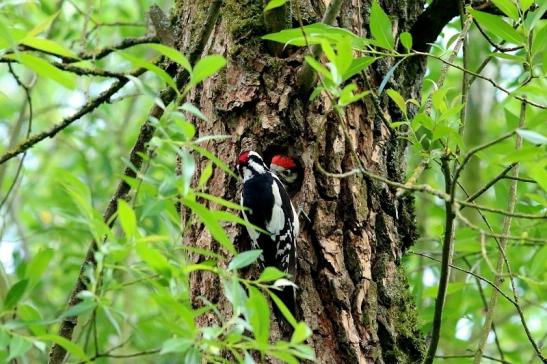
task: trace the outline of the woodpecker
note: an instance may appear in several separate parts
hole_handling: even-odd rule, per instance
[[[303,174],[302,168],[296,163],[294,159],[288,156],[282,155],[274,155],[270,163],[270,170],[277,175],[284,185],[286,189],[290,196],[293,196],[298,191],[300,186],[302,182]]]
[[[238,171],[243,179],[241,199],[241,204],[244,208],[243,216],[246,221],[268,232],[269,234],[262,233],[250,227],[246,227],[254,248],[262,249],[263,253],[259,260],[261,266],[273,266],[290,275],[294,278],[296,271],[296,243],[299,230],[299,223],[297,215],[288,194],[279,178],[268,168],[259,154],[253,151],[244,151],[239,156],[237,165]],[[280,298],[291,311],[295,314],[295,293],[293,287],[286,286],[279,294]]]

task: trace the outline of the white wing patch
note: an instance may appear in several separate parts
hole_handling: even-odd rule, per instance
[[[274,198],[274,205],[273,207],[270,221],[267,222],[266,227],[267,231],[274,235],[278,235],[283,229],[285,225],[285,219],[284,212],[282,208],[282,199],[280,193],[279,188],[275,180],[273,180],[272,185],[272,191]]]

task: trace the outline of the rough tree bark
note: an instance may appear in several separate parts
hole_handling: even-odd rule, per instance
[[[401,263],[401,257],[414,240],[414,221],[411,197],[396,198],[395,190],[381,183],[356,175],[343,179],[328,178],[313,167],[316,160],[328,171],[337,173],[353,169],[349,143],[336,116],[329,112],[328,100],[322,97],[313,102],[295,86],[297,72],[302,65],[305,49],[279,49],[265,44],[259,37],[267,32],[262,0],[225,0],[206,52],[224,55],[228,60],[227,68],[195,91],[190,98],[209,117],[209,122],[196,122],[199,135],[224,134],[234,136],[233,142],[210,142],[206,147],[234,166],[239,150],[254,149],[267,157],[276,152],[285,152],[298,158],[306,172],[302,187],[292,200],[309,216],[311,222],[304,221],[298,243],[298,271],[296,282],[300,288],[298,297],[299,315],[314,331],[310,341],[320,363],[391,363],[420,361],[424,350],[424,340],[418,328],[415,311]],[[401,119],[397,108],[383,95],[378,105],[368,98],[346,110],[350,138],[363,164],[368,170],[396,181],[403,181],[405,174],[405,145],[386,125],[382,118]],[[179,49],[190,49],[191,34],[199,30],[210,2],[178,0],[172,21]],[[424,69],[423,60],[415,58],[399,67],[387,85],[407,97],[418,98]],[[396,33],[410,30],[423,10],[424,1],[384,0],[380,4],[390,16]],[[334,24],[364,35],[368,33],[370,0],[345,1]],[[217,277],[205,273],[192,276],[194,296],[204,296],[223,307],[222,287]],[[297,26],[295,6],[299,6],[304,24],[320,21],[329,1],[304,0],[292,2],[292,12],[288,17],[288,27]],[[232,200],[238,200],[238,182],[217,169],[208,185],[208,192]],[[357,81],[362,88],[377,87],[395,60],[386,60],[374,64],[363,79]],[[219,247],[203,229],[196,227],[186,238],[185,242],[218,251]],[[244,246],[246,236],[240,227],[230,227],[229,232],[238,246]],[[210,324],[213,317],[203,317],[201,324]],[[283,335],[274,325],[273,336]]]

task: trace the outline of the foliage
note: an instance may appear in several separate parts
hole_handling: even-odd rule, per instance
[[[312,334],[304,323],[296,321],[275,295],[275,289],[288,283],[282,272],[267,267],[256,280],[246,279],[239,272],[258,258],[257,250],[236,255],[228,225],[246,223],[238,217],[238,205],[207,193],[206,182],[217,172],[235,177],[227,164],[203,148],[204,142],[227,136],[198,136],[189,116],[206,123],[207,119],[195,105],[165,106],[158,96],[163,84],[173,89],[180,101],[191,89],[220,70],[226,61],[218,55],[204,57],[193,65],[177,51],[148,38],[97,58],[98,51],[146,33],[143,22],[150,1],[113,1],[97,6],[91,3],[43,1],[38,4],[10,1],[0,4],[0,66],[1,70],[0,115],[1,154],[11,150],[38,130],[47,130],[97,99],[103,91],[121,81],[128,83],[80,118],[77,127],[67,127],[52,140],[44,140],[0,166],[1,258],[6,271],[1,271],[0,294],[3,299],[0,327],[0,362],[17,358],[25,362],[43,361],[51,342],[65,347],[73,361],[106,360],[110,356],[153,358],[150,362],[169,362],[182,358],[184,362],[221,361],[228,352],[234,360],[252,362],[256,356],[272,356],[291,363],[315,356],[304,341]],[[405,259],[424,334],[432,332],[437,296],[443,298],[438,355],[473,356],[479,346],[486,306],[497,287],[504,293],[494,305],[495,342],[487,341],[485,355],[523,363],[536,356],[532,343],[544,340],[546,263],[545,218],[547,181],[545,89],[547,26],[543,19],[547,2],[495,0],[502,16],[467,8],[464,21],[447,26],[445,37],[426,54],[412,50],[413,38],[407,31],[394,36],[391,20],[376,0],[371,5],[369,38],[323,24],[312,24],[263,36],[269,40],[297,46],[320,45],[324,56],[304,58],[321,80],[311,97],[330,97],[343,129],[345,109],[367,98],[400,111],[400,119],[383,121],[410,148],[408,184],[388,181],[362,168],[359,160],[354,160],[357,172],[389,184],[400,196],[418,191],[416,205],[421,236]],[[148,121],[158,129],[145,160],[145,170],[135,178],[123,178],[136,191],[130,200],[117,200],[117,224],[112,227],[101,218],[120,170],[132,167],[126,157],[140,125]],[[224,318],[211,302],[193,300],[189,276],[198,270],[217,275],[233,311]],[[427,56],[429,70],[420,99],[413,98],[390,82],[403,62],[411,62]],[[98,243],[94,266],[83,267],[89,288],[79,293],[79,303],[63,310],[91,239]],[[295,329],[290,342],[269,340],[269,296]],[[181,238],[195,224],[202,224],[222,249],[203,250],[182,245]],[[492,91],[493,105],[478,119],[472,119],[471,79]],[[363,88],[353,79],[381,62],[389,67],[377,89]],[[77,315],[82,325],[72,342],[56,334],[60,320]],[[454,247],[452,265],[467,272],[453,270],[444,295],[436,285],[449,277],[438,262],[451,263],[442,256],[443,245]],[[174,62],[190,73],[189,82],[181,88],[161,62]],[[485,41],[469,42],[463,39],[480,28],[494,49],[484,54]],[[503,73],[486,77],[478,65],[487,60]],[[472,123],[481,124],[483,141],[465,136]],[[155,104],[166,110],[159,120],[147,120],[148,110]],[[207,315],[219,318],[220,325],[199,326],[196,320]],[[174,202],[180,202],[189,212],[189,218],[182,223]],[[450,219],[457,222],[453,238],[443,236]],[[194,154],[208,160],[197,177]],[[468,180],[467,173],[472,167],[480,170],[480,181]],[[180,175],[175,175],[175,155],[182,161]],[[268,9],[283,5],[285,1],[271,0]],[[482,59],[472,64],[466,57],[476,54]],[[519,178],[510,175],[517,163],[520,168]],[[509,274],[498,245],[504,246]],[[491,183],[474,201],[467,199]],[[516,198],[510,193],[518,180]],[[530,329],[530,338],[524,333],[523,323]],[[465,43],[464,53],[457,51]]]

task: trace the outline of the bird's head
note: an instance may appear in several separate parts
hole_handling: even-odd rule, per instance
[[[281,180],[284,184],[289,186],[293,185],[299,180],[299,175],[298,166],[294,159],[288,156],[282,155],[275,155],[272,159],[270,165],[270,170],[276,174]]]
[[[239,154],[237,165],[237,168],[240,175],[243,179],[245,181],[255,175],[266,173],[268,169],[263,160],[261,156],[257,153],[253,151],[244,151]]]

